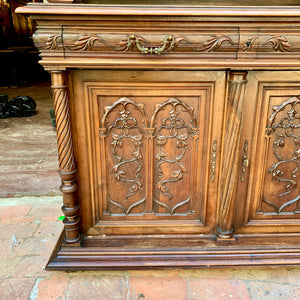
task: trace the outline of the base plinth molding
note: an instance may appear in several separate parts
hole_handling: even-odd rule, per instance
[[[47,270],[65,270],[69,271],[86,270],[115,269],[139,269],[186,268],[228,267],[255,266],[261,266],[300,265],[300,242],[297,246],[291,247],[284,246],[284,241],[275,249],[271,245],[267,246],[275,237],[270,236],[269,239],[263,236],[262,246],[248,245],[246,237],[237,236],[235,241],[230,241],[225,245],[219,245],[218,241],[212,236],[201,242],[208,245],[195,246],[196,240],[196,236],[188,237],[183,246],[168,248],[163,246],[166,242],[170,244],[175,244],[177,239],[173,237],[162,243],[162,247],[158,248],[150,245],[159,242],[159,237],[150,237],[139,238],[138,247],[129,246],[137,238],[131,237],[126,237],[123,247],[117,247],[122,237],[110,237],[106,240],[92,239],[86,242],[86,247],[84,242],[82,247],[70,247],[63,245],[64,231],[63,231],[56,247],[46,267]],[[106,247],[99,247],[102,243]],[[240,246],[245,242],[245,247]],[[145,247],[146,243],[150,246]]]

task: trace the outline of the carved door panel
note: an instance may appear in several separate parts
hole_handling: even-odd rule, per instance
[[[241,149],[241,169],[239,189],[237,196],[236,224],[237,232],[249,233],[254,232],[299,232],[300,226],[300,106],[300,72],[251,72],[248,76],[245,104],[243,138]],[[240,203],[245,205],[237,205],[238,201]],[[251,162],[248,167],[247,161]]]
[[[84,123],[84,129],[77,129],[83,136],[79,149],[85,148],[88,156],[78,153],[78,163],[86,166],[86,172],[80,174],[80,186],[81,199],[91,199],[80,204],[91,212],[82,216],[88,234],[111,233],[117,234],[144,233],[208,233],[214,231],[214,212],[216,204],[215,184],[209,185],[210,150],[213,146],[212,137],[220,138],[222,119],[215,121],[221,116],[225,90],[225,72],[180,72],[94,71],[78,72],[74,71],[73,75],[75,102],[81,106],[85,114],[76,116]],[[222,100],[215,104],[216,97]],[[80,94],[82,85],[84,94]],[[84,140],[90,140],[90,146]],[[88,190],[93,191],[87,196]]]

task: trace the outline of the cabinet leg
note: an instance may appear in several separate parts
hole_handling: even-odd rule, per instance
[[[80,240],[79,226],[80,220],[78,215],[79,211],[79,207],[77,203],[76,193],[77,189],[77,185],[75,181],[76,168],[72,140],[70,123],[69,110],[69,104],[67,87],[65,84],[65,72],[61,71],[51,71],[52,81],[52,85],[55,111],[56,121],[59,164],[59,171],[62,181],[61,190],[63,194],[63,203],[62,210],[65,216],[64,222],[65,234],[65,243],[72,245],[76,244],[77,245]]]

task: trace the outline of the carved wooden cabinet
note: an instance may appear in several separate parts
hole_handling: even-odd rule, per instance
[[[291,0],[283,6],[230,6],[241,2],[221,3],[220,7],[205,6],[201,1],[163,5],[106,3],[100,4],[30,4],[18,11],[29,15],[38,22],[34,40],[41,53],[41,63],[52,75],[52,86],[56,112],[58,147],[63,197],[64,229],[46,269],[67,269],[193,267],[211,266],[299,264],[300,260],[300,38],[300,10],[296,1]]]

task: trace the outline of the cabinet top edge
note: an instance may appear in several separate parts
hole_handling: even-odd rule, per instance
[[[300,17],[300,6],[227,6],[213,6],[215,7],[206,6],[158,5],[103,5],[99,4],[95,5],[73,4],[42,4],[30,3],[26,6],[17,8],[16,12],[18,13],[34,15],[53,15],[78,16],[82,15],[97,16],[109,15],[122,16],[182,16],[215,17],[280,17]]]

